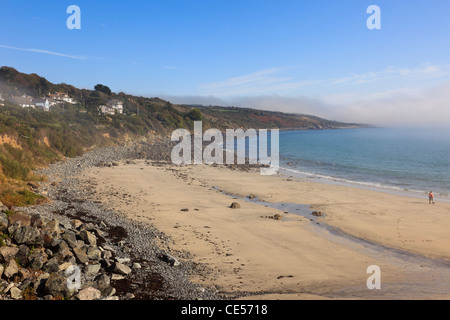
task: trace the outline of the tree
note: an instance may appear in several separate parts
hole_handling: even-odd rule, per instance
[[[108,86],[105,86],[101,84],[97,84],[94,88],[97,92],[98,91],[102,92],[108,95],[111,95],[112,91],[111,90]]]
[[[191,120],[196,121],[201,121],[202,119],[202,115],[199,109],[195,108],[191,110],[187,115]]]

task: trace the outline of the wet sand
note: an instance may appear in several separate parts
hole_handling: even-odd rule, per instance
[[[449,244],[450,203],[428,204],[428,199],[419,199],[360,189],[314,182],[307,179],[288,179],[282,176],[261,176],[259,170],[241,171],[219,166],[177,166],[159,163],[149,164],[140,160],[130,164],[121,163],[118,167],[92,168],[86,171],[85,183],[97,182],[95,198],[104,205],[143,223],[149,223],[171,237],[170,250],[198,264],[199,274],[191,280],[205,286],[212,287],[231,298],[244,297],[248,299],[444,299],[450,298]],[[377,264],[381,270],[382,290],[370,290],[366,288],[367,268]],[[322,217],[315,217],[304,211],[305,207],[322,212]],[[230,209],[231,202],[238,202],[241,208]],[[256,201],[249,201],[246,197],[252,194],[257,196]],[[277,214],[283,217],[279,220],[272,218]]]

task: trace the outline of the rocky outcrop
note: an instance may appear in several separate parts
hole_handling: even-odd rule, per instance
[[[84,223],[78,220],[68,224],[62,224],[56,219],[50,219],[36,215],[30,215],[19,212],[7,211],[8,215],[4,212],[0,212],[0,224],[2,232],[0,252],[0,299],[12,299],[16,300],[33,298],[38,299],[77,299],[82,300],[105,299],[111,299],[116,291],[111,285],[111,277],[115,274],[126,276],[132,272],[132,268],[125,263],[132,263],[129,258],[116,258],[114,252],[107,246],[103,247],[97,245],[97,240],[104,232],[105,224],[97,225]],[[121,263],[115,260],[119,259]]]

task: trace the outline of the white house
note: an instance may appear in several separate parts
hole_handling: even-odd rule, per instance
[[[98,107],[98,111],[99,110],[101,114],[113,115],[117,113],[118,114],[122,114],[123,112],[123,102],[117,99],[110,99],[106,105],[102,105]]]
[[[32,103],[34,104],[36,109],[39,109],[45,111],[49,111],[50,105],[50,104],[49,100],[45,98],[46,99],[32,99]]]
[[[112,99],[108,101],[107,105],[117,110],[119,114],[122,114],[123,112],[123,102],[117,99]]]
[[[102,105],[98,107],[98,109],[101,114],[108,115],[114,115],[115,113],[115,109],[107,105]]]
[[[53,94],[50,93],[47,95],[49,99],[56,101],[57,103],[62,102],[66,102],[72,104],[76,104],[77,102],[66,93],[58,92],[56,92]]]
[[[25,108],[26,107],[36,108],[35,107],[35,106],[32,102],[32,98],[25,96],[20,97],[18,96],[11,96],[10,101],[11,102]]]

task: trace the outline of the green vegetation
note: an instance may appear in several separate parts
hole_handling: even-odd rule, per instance
[[[94,88],[97,92],[98,91],[102,92],[108,95],[111,95],[112,92],[110,88],[101,84],[97,84]]]

